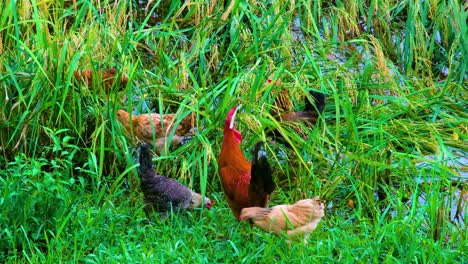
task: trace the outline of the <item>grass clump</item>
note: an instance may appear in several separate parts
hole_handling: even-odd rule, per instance
[[[0,231],[0,258],[6,262],[154,262],[295,262],[310,258],[319,262],[334,260],[345,262],[462,262],[466,257],[466,161],[467,119],[466,112],[466,7],[458,1],[284,1],[256,2],[234,1],[136,2],[138,1],[4,1],[0,3],[0,129]],[[324,220],[310,238],[309,245],[287,244],[285,238],[263,233],[233,218],[223,196],[217,174],[217,159],[222,139],[222,125],[229,108],[242,102],[244,107],[239,115],[245,153],[259,140],[270,140],[267,131],[279,128],[291,147],[269,142],[267,150],[279,184],[270,204],[293,203],[299,199],[319,195],[327,201],[328,210]],[[115,118],[118,109],[140,113],[155,112],[197,114],[197,134],[181,146],[171,149],[155,163],[158,172],[174,178],[209,196],[215,203],[213,210],[197,210],[172,216],[151,226],[144,225],[143,199],[139,193],[135,147]],[[286,126],[276,121],[271,114],[279,87],[287,89],[292,109],[301,110],[311,89],[327,94],[327,104],[323,116],[314,128],[301,125]],[[74,70],[91,69],[94,73],[113,67],[129,78],[126,86],[116,84],[105,90],[98,81],[88,87],[74,79]],[[268,85],[268,79],[280,82],[280,86]]]

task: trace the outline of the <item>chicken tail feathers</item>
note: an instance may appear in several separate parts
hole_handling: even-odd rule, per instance
[[[255,191],[259,193],[264,193],[271,194],[275,187],[272,174],[272,170],[269,163],[268,163],[266,151],[261,149],[265,143],[260,141],[254,146],[253,153],[253,157],[251,171],[251,183]]]
[[[152,158],[153,156],[150,146],[145,143],[140,146],[139,151],[139,158],[140,168],[139,166],[140,177],[144,177],[144,176],[149,174],[154,171],[153,168]]]
[[[271,208],[252,207],[248,208],[243,208],[240,215],[239,219],[242,221],[249,220],[249,219],[258,220],[262,220],[268,217],[268,215],[272,210],[272,208]]]
[[[306,97],[305,101],[305,104],[304,111],[318,111],[318,113],[322,113],[325,107],[325,94],[311,90],[310,93],[309,93],[312,98],[314,102],[314,104],[312,104]]]

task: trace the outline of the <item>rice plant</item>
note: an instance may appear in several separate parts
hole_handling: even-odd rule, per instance
[[[466,229],[467,79],[467,4],[461,1],[364,1],[360,0],[344,1],[137,1],[13,1],[0,2],[0,152],[0,258],[6,263],[85,262],[252,262],[291,262],[311,260],[318,262],[463,262],[467,257]],[[226,203],[219,180],[217,162],[223,134],[222,127],[229,108],[243,104],[239,117],[243,140],[242,147],[246,155],[257,141],[264,140],[277,184],[270,205],[289,203],[319,194],[327,203],[327,215],[305,245],[298,243],[288,244],[285,238],[269,234],[234,219]],[[118,108],[137,114],[155,112],[197,115],[197,132],[181,145],[173,147],[154,161],[156,170],[209,196],[215,202],[213,210],[197,210],[175,215],[146,226],[142,195],[138,187],[136,142],[115,118]],[[273,114],[280,88],[286,90],[292,111],[301,111],[312,89],[326,94],[326,108],[314,127],[279,122]],[[106,89],[99,79],[88,84],[75,78],[75,71],[90,70],[94,75],[111,68],[117,69],[117,77],[128,77],[127,83],[116,82]],[[273,130],[281,131],[284,141],[274,141],[269,133]]]

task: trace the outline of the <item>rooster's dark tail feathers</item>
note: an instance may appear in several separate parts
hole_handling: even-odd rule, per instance
[[[251,170],[251,181],[253,185],[257,192],[264,192],[268,194],[272,193],[275,187],[272,174],[272,170],[269,164],[267,159],[267,155],[265,150],[261,150],[265,143],[260,141],[254,146],[253,153],[252,165]]]

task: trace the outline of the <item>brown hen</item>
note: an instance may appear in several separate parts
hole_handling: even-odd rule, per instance
[[[115,82],[119,81],[117,78],[117,71],[114,67],[104,71],[99,69],[97,72],[97,77],[93,74],[93,70],[89,69],[81,71],[74,71],[74,75],[75,79],[79,82],[84,82],[88,87],[92,87],[93,82],[101,83],[106,90],[110,89]],[[128,76],[122,75],[120,79],[120,87],[125,87],[128,81]]]
[[[191,113],[179,122],[176,114],[159,114],[155,113],[136,115],[130,117],[129,113],[123,110],[118,110],[117,114],[117,118],[120,123],[122,123],[125,128],[130,135],[134,135],[138,139],[150,144],[154,143],[158,152],[161,153],[163,149],[177,145],[187,136],[192,136],[196,121],[195,114]]]

